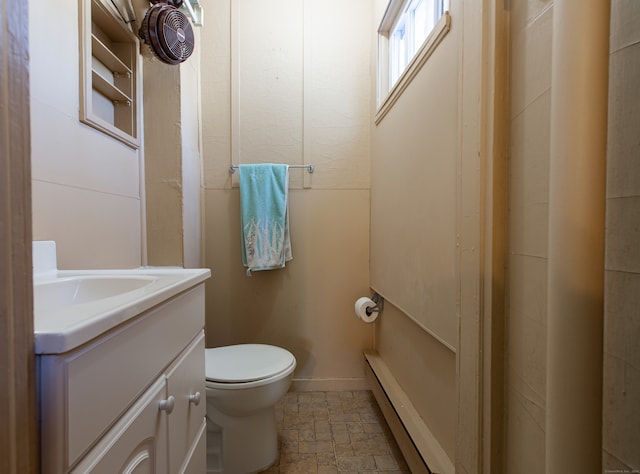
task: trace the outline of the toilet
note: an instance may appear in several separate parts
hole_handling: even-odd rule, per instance
[[[262,344],[240,344],[205,349],[207,438],[207,473],[241,474],[258,472],[271,466],[278,459],[278,442],[274,406],[289,390],[297,359],[288,351],[279,347]]]

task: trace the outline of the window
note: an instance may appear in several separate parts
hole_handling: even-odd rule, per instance
[[[444,0],[409,0],[397,18],[389,37],[390,87],[395,84],[427,37],[445,10]]]
[[[378,93],[379,115],[382,109],[386,112],[413,77],[422,66],[449,29],[450,25],[450,18],[448,12],[449,0],[391,0],[387,8],[379,29]],[[376,124],[381,120],[381,116],[376,118]]]

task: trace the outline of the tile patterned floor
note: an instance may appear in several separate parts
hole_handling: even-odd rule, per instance
[[[275,465],[262,473],[341,474],[391,474],[410,473],[399,449],[370,391],[335,391],[333,392],[289,392],[276,406],[276,416],[278,424],[280,456]]]

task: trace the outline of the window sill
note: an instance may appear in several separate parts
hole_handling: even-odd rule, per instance
[[[375,118],[375,123],[377,126],[395,103],[403,92],[408,86],[446,35],[450,29],[451,19],[449,12],[445,12],[435,26],[432,31],[407,68],[389,92],[378,108]]]

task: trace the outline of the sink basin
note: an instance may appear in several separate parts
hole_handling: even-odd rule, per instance
[[[194,288],[211,276],[211,271],[207,268],[146,267],[118,270],[58,270],[55,241],[33,241],[33,322],[36,354],[61,354],[76,348],[128,321],[132,321],[157,306]]]
[[[158,280],[158,278],[150,276],[144,277],[122,276],[118,277],[114,276],[109,277],[99,276],[87,276],[83,277],[68,277],[34,284],[34,311],[37,317],[42,313],[55,311],[61,308],[73,305],[85,303],[124,294],[144,287]]]
[[[34,280],[34,318],[35,350],[36,354],[59,354],[73,349],[181,293],[190,289],[207,279],[211,274],[209,269],[190,269],[157,267],[121,270],[106,270],[58,271],[54,274]]]
[[[212,275],[209,269],[187,269],[176,267],[147,267],[117,270],[57,270],[55,243],[51,241],[34,242],[34,329],[36,354],[60,354],[76,348],[112,329],[139,316],[166,301],[199,285]]]

